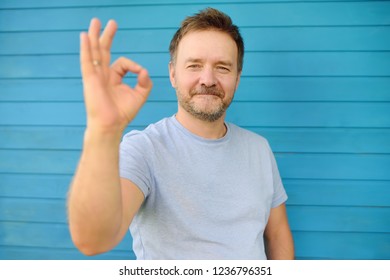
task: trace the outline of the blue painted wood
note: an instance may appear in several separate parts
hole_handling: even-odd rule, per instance
[[[331,27],[251,27],[241,28],[241,32],[245,40],[245,52],[276,51],[366,51],[386,51],[386,46],[390,46],[390,30],[387,26]],[[0,55],[37,55],[78,53],[79,49],[78,39],[80,31],[61,31],[55,32],[45,31],[37,32],[14,32],[0,33]],[[122,29],[120,25],[112,49],[113,53],[162,52],[167,52],[167,47],[176,29],[172,28],[164,29],[146,29],[141,30],[133,29]],[[330,36],[334,40],[327,40]]]
[[[117,0],[113,1],[109,0],[68,0],[65,2],[54,2],[50,0],[36,0],[32,2],[29,0],[18,0],[17,2],[11,1],[5,1],[0,3],[0,9],[5,8],[3,9],[33,8],[48,8],[61,7],[59,8],[68,7],[85,7],[108,6],[121,6],[154,5],[188,4],[200,3],[205,4],[210,4],[210,0],[130,0]],[[246,0],[245,3],[280,2],[280,0]],[[237,0],[214,0],[213,3],[237,3]],[[300,2],[303,0],[283,0],[283,2]],[[311,0],[311,2],[323,2],[323,0]],[[343,0],[344,3],[349,1],[354,2],[357,0]]]
[[[67,196],[68,189],[73,175],[47,174],[29,174],[17,173],[13,174],[7,173],[0,173],[0,180],[1,184],[0,193],[0,199],[10,197],[14,198],[59,199],[65,199]]]
[[[246,128],[266,138],[270,143],[274,152],[287,153],[285,152],[326,153],[390,153],[390,129],[358,128],[291,128],[285,127],[281,128],[249,127]],[[82,142],[84,131],[84,126],[0,126],[0,134],[5,136],[0,138],[0,149],[12,149],[65,150],[80,150],[82,147]],[[142,130],[145,126],[136,126],[130,125],[125,132],[135,129]],[[285,135],[289,135],[288,139]]]
[[[354,260],[358,259],[365,260],[385,259],[386,260],[390,259],[390,235],[387,233],[371,233],[349,232],[304,232],[293,232],[294,240],[299,246],[296,247],[296,256],[300,259],[319,259]]]
[[[238,25],[243,27],[252,26],[328,26],[351,25],[384,25],[389,24],[390,20],[386,11],[390,10],[390,3],[386,1],[364,2],[307,2],[287,3],[283,2],[269,3],[241,3],[213,4],[212,6],[229,14]],[[210,5],[200,4],[185,5],[181,4],[175,5],[127,6],[117,6],[101,7],[97,6],[92,9],[88,7],[77,7],[70,9],[20,9],[0,10],[0,17],[7,25],[7,31],[44,30],[79,30],[88,26],[89,19],[95,16],[100,18],[105,22],[114,17],[123,28],[159,28],[163,27],[176,28],[182,20],[184,15],[192,14]],[[161,14],[170,15],[161,20]],[[0,31],[4,31],[4,26],[0,24]],[[35,14],[39,12],[39,18]],[[25,20],[14,20],[21,18]]]
[[[0,260],[67,260],[133,260],[135,257],[133,252],[129,250],[127,251],[112,251],[99,255],[88,257],[82,254],[75,248],[71,249],[65,248],[54,249],[56,248],[24,246],[0,246]]]
[[[272,53],[254,52],[245,54],[244,63],[243,76],[295,76],[374,76],[390,76],[390,70],[387,63],[390,59],[390,52],[364,52],[360,53],[352,52],[342,53],[325,52],[327,53],[307,52],[278,52]],[[39,56],[0,56],[0,64],[4,66],[0,70],[0,78],[35,78],[76,78],[80,77],[79,68],[79,57],[76,55],[54,55],[45,57]],[[169,62],[169,55],[165,53],[135,53],[130,58],[148,69],[152,77],[168,77],[167,66]],[[113,60],[117,59],[120,55],[114,55]]]
[[[310,205],[325,206],[330,209],[334,206],[348,206],[371,207],[384,207],[388,208],[390,192],[389,182],[385,180],[381,181],[377,180],[332,180],[328,179],[326,180],[314,179],[310,180],[294,179],[284,179],[284,185],[289,197],[287,204],[297,206]]]
[[[360,154],[333,154],[289,153],[276,153],[276,156],[282,176],[289,179],[331,179],[364,180],[390,180],[390,173],[388,172],[390,164],[390,156],[379,154],[358,155]],[[0,170],[5,173],[61,174],[65,175],[74,173],[80,155],[80,151],[61,151],[39,150],[26,150],[22,151],[14,150],[0,150],[0,156],[3,160],[0,163]]]
[[[340,232],[370,232],[385,233],[390,231],[390,223],[387,222],[390,214],[390,209],[383,207],[370,207],[372,208],[359,207],[335,206],[331,207],[325,206],[297,205],[289,205],[288,212],[288,217],[296,222],[291,226],[293,231],[333,231],[335,227]],[[67,220],[66,213],[66,201],[63,199],[47,199],[25,198],[3,198],[0,207],[0,216],[2,222],[50,223],[56,224],[57,223],[66,224]]]
[[[6,245],[10,246],[33,247],[56,249],[75,249],[70,237],[68,225],[64,223],[38,223],[40,222],[29,223],[13,221],[0,221],[0,246],[4,246]],[[113,251],[126,252],[133,259],[134,255],[131,251],[131,238],[130,234],[127,234],[123,241],[114,248]]]
[[[298,259],[390,259],[389,199],[390,195],[390,1],[336,1],[264,0],[239,2],[232,0],[217,1],[211,4],[230,14],[242,31],[247,48],[243,76],[227,119],[266,137],[274,150],[289,198],[287,206]],[[167,77],[168,41],[183,17],[210,5],[210,1],[148,0],[79,0],[59,1],[41,0],[33,1],[0,1],[0,259],[88,259],[75,249],[70,239],[66,221],[66,195],[80,152],[85,121],[78,57],[78,33],[86,29],[91,17],[98,16],[105,22],[110,18],[116,18],[120,28],[113,46],[114,58],[125,55],[145,65],[153,76],[155,86],[148,103],[128,129],[139,129],[176,111],[176,97]],[[124,241],[114,250],[95,259],[132,259],[131,238],[128,234]],[[134,85],[134,78],[128,77],[127,81]],[[162,20],[161,14],[171,15]]]
[[[388,181],[371,180],[348,180],[342,179],[338,180],[302,179],[288,179],[284,178],[284,184],[289,197],[288,205],[298,206],[303,205],[310,206],[314,205],[331,207],[336,206],[375,207],[387,207],[390,194],[390,190]],[[68,187],[71,181],[72,175],[68,175],[41,173],[35,174],[7,173],[2,173],[0,177],[1,186],[0,193],[1,198],[51,199],[64,200],[67,195]],[[61,207],[61,211],[65,208]]]
[[[390,126],[390,103],[362,102],[350,103],[340,102],[235,102],[231,107],[227,115],[227,120],[242,126],[262,126],[273,127],[277,126],[290,127],[363,127],[386,128]],[[60,103],[46,102],[2,102],[0,106],[0,125],[58,125],[62,126],[85,125],[85,113],[84,104],[80,102],[64,102]],[[145,126],[164,117],[173,115],[177,109],[177,102],[148,102],[142,109],[138,116],[131,123],[136,126]]]
[[[390,77],[242,77],[239,87],[235,95],[234,101],[307,101],[370,102],[390,102],[390,95],[388,89],[390,86]],[[22,102],[26,101],[41,102],[83,101],[82,86],[80,77],[73,79],[0,79],[0,87],[2,90],[0,94],[0,102],[5,101],[15,101]],[[149,97],[148,101],[176,101],[176,95],[172,88],[168,78],[154,77],[153,79],[154,87]],[[134,78],[126,78],[126,83],[132,85],[136,84]]]

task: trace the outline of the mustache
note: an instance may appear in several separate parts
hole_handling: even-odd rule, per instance
[[[190,91],[190,96],[192,97],[196,95],[211,95],[216,96],[222,98],[224,97],[224,92],[216,87],[205,87],[203,86],[199,89],[194,89]]]

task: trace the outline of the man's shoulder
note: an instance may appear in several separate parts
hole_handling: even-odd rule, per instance
[[[237,138],[241,141],[243,141],[247,142],[247,141],[268,146],[269,144],[267,139],[261,135],[255,132],[250,130],[231,123],[228,124],[233,136]]]
[[[139,141],[145,143],[155,140],[155,141],[159,141],[160,138],[164,138],[166,136],[168,128],[170,125],[170,118],[164,118],[157,122],[153,123],[149,125],[143,129],[139,130],[135,129],[130,131],[124,135],[123,140],[124,141],[133,141],[137,142]]]

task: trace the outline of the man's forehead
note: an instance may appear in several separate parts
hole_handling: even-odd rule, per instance
[[[237,46],[234,40],[225,32],[211,29],[211,30],[192,31],[183,36],[178,46],[178,55],[186,61],[191,60],[200,60],[205,58],[205,56],[213,56],[215,59],[223,61],[228,64],[237,58],[238,52]]]

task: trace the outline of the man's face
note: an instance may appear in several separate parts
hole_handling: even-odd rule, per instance
[[[212,30],[190,32],[183,37],[178,46],[175,63],[169,65],[171,84],[176,89],[179,105],[179,112],[183,109],[188,113],[201,120],[211,122],[215,121],[224,116],[226,110],[231,103],[238,85],[240,76],[237,67],[237,60],[238,52],[236,44],[232,38],[227,34],[220,31]]]

